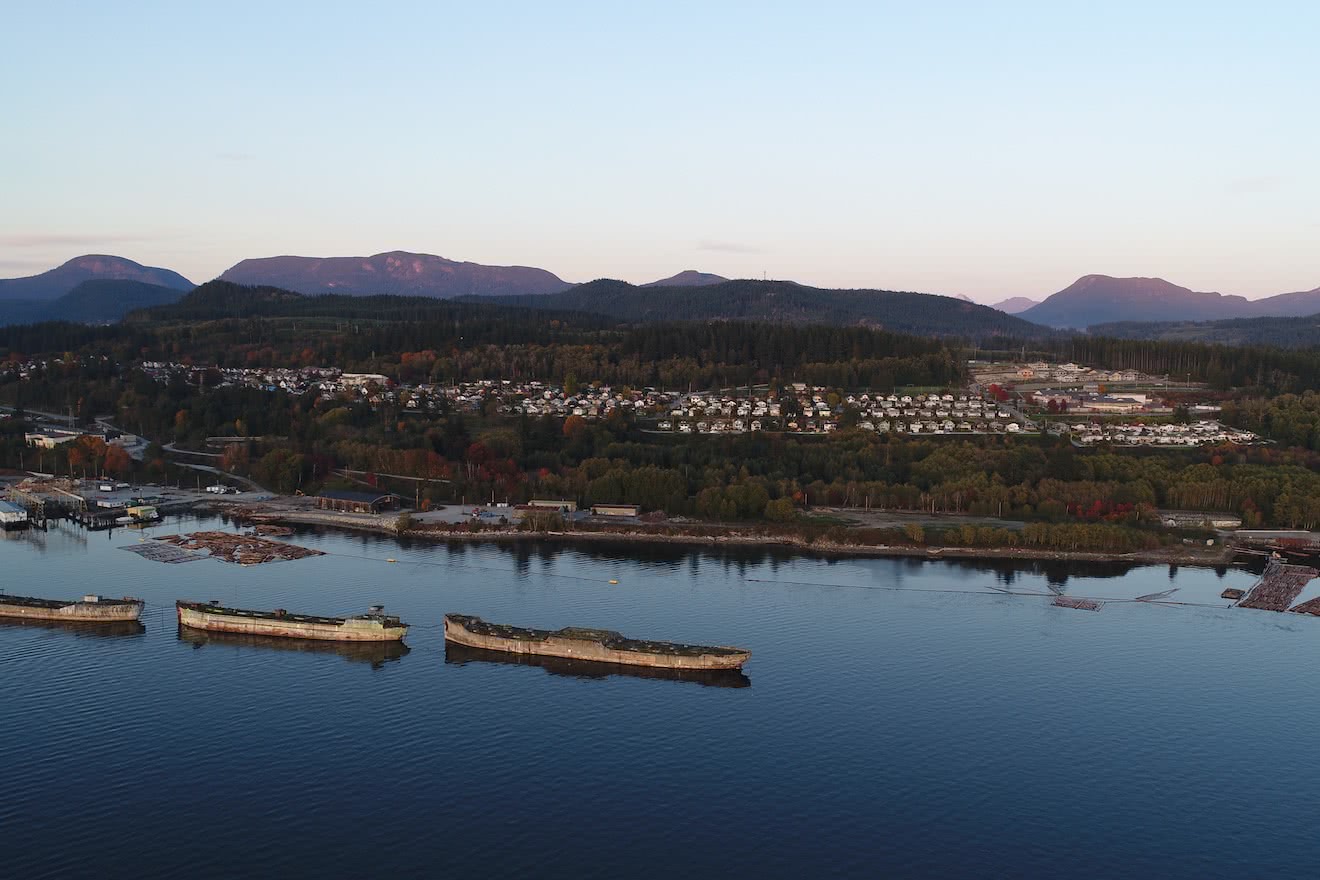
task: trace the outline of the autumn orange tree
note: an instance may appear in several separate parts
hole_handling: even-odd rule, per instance
[[[131,472],[133,465],[132,459],[128,453],[123,447],[116,445],[110,445],[106,451],[103,464],[105,472],[118,476],[126,475]]]

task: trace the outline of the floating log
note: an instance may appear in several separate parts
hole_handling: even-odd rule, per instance
[[[137,554],[149,560],[167,564],[180,564],[208,558],[203,554],[189,551],[169,543],[157,541],[147,541],[136,544],[124,546],[120,549]]]
[[[1091,599],[1061,595],[1057,595],[1051,602],[1053,606],[1085,610],[1097,611],[1103,606],[1101,602]]]
[[[1311,580],[1320,574],[1316,569],[1304,566],[1300,566],[1271,561],[1267,566],[1261,578],[1251,589],[1247,596],[1238,603],[1239,607],[1282,612],[1287,611],[1292,603]]]
[[[214,531],[207,531],[184,535],[161,536],[158,541],[175,546],[186,551],[206,551],[211,557],[226,562],[244,565],[251,565],[279,561],[295,560],[314,556],[325,555],[321,551],[256,536]]]
[[[262,537],[289,537],[295,534],[293,529],[285,526],[270,524],[258,524],[254,526],[253,534]]]

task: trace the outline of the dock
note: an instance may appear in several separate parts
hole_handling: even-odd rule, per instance
[[[66,518],[90,530],[99,530],[112,528],[117,524],[117,520],[126,516],[126,508],[106,509],[102,508],[77,510],[72,508],[65,513]]]

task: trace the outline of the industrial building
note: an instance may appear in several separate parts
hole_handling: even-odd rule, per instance
[[[616,517],[637,517],[640,513],[640,506],[633,504],[598,504],[592,506],[591,511],[594,516]]]
[[[398,505],[398,499],[396,495],[346,490],[325,490],[316,497],[316,504],[319,509],[355,513],[377,513],[395,509]]]
[[[29,519],[27,510],[23,506],[9,501],[0,500],[0,525],[6,530],[24,527],[28,524]]]
[[[572,513],[577,511],[578,507],[576,501],[557,499],[534,499],[527,502],[527,507],[540,510],[549,510],[564,513]]]

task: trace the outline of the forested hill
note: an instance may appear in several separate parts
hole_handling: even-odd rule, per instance
[[[809,287],[790,282],[739,280],[696,287],[637,287],[620,281],[599,280],[551,295],[506,297],[501,302],[531,307],[603,314],[630,321],[711,320],[725,319],[835,325],[865,325],[908,334],[978,338],[1005,336],[1032,339],[1051,335],[1048,329],[984,306],[952,298],[918,293],[871,290],[832,290]]]
[[[270,286],[248,286],[221,280],[204,283],[174,304],[132,312],[124,319],[128,323],[140,324],[205,321],[240,318],[319,318],[381,322],[454,322],[466,319],[503,320],[511,325],[542,327],[551,319],[571,320],[575,327],[591,329],[615,325],[616,321],[596,315],[567,314],[550,316],[524,308],[506,306],[507,299],[478,298],[474,301],[456,301],[424,296],[403,296],[391,295],[359,296],[343,294],[305,295]]]
[[[820,385],[889,389],[902,385],[942,386],[966,380],[960,354],[939,339],[898,334],[871,328],[732,321],[625,322],[592,314],[551,312],[480,302],[441,301],[431,298],[305,296],[270,287],[247,287],[219,281],[204,285],[178,303],[134,312],[119,324],[99,327],[53,322],[0,328],[0,359],[75,352],[101,363],[186,359],[221,366],[337,366],[348,371],[382,373],[401,382],[501,379],[580,380],[635,386],[718,388],[776,381],[802,381]]]
[[[0,301],[26,300],[49,301],[59,298],[83,282],[91,280],[128,280],[166,287],[180,291],[191,290],[194,286],[192,282],[172,270],[147,266],[118,256],[89,254],[68,261],[60,266],[34,276],[0,280]]]
[[[16,300],[5,302],[0,311],[0,325],[32,323],[44,321],[65,321],[88,324],[108,323],[120,320],[127,313],[136,309],[175,302],[185,295],[180,289],[127,279],[99,278],[82,282],[68,292],[53,300]]]
[[[1320,348],[1320,314],[1303,317],[1278,317],[1244,318],[1202,322],[1118,322],[1091,326],[1090,332],[1096,335],[1115,338],[1205,342],[1236,346],[1265,345],[1287,348]]]

